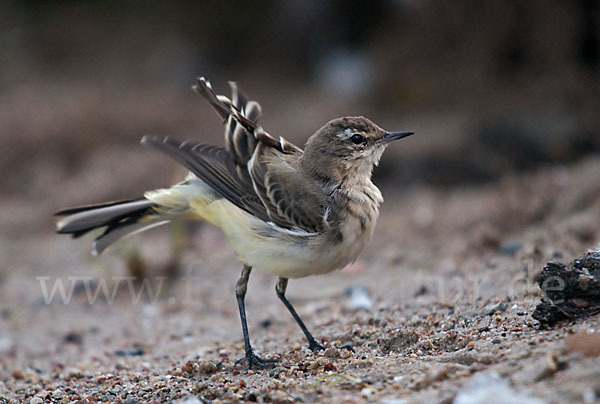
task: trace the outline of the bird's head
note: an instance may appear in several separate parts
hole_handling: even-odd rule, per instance
[[[367,118],[360,117],[346,117],[335,119],[327,123],[308,139],[303,158],[305,164],[312,165],[311,171],[320,171],[324,169],[330,169],[343,175],[351,174],[366,175],[370,177],[373,167],[377,165],[385,149],[392,141],[412,135],[414,132],[389,132],[384,130]]]

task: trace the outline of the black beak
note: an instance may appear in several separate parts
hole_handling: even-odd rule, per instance
[[[383,139],[386,141],[391,141],[401,139],[409,136],[414,134],[414,132],[409,131],[406,131],[402,132],[386,132]]]

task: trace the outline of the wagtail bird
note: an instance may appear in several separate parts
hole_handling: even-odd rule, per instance
[[[288,279],[324,274],[342,268],[356,259],[372,237],[382,200],[381,193],[371,180],[372,170],[391,141],[409,136],[414,132],[387,132],[365,117],[345,117],[331,120],[309,138],[303,150],[281,137],[273,137],[257,124],[262,110],[257,102],[249,99],[234,83],[230,83],[232,98],[216,94],[208,81],[200,77],[193,89],[206,98],[225,123],[225,148],[204,144],[191,140],[180,142],[169,137],[145,136],[141,142],[156,148],[181,164],[190,171],[183,181],[169,188],[145,192],[144,198],[77,207],[60,211],[55,214],[64,217],[57,222],[57,232],[79,237],[94,229],[104,228],[103,232],[94,242],[93,253],[98,254],[122,237],[163,224],[180,217],[203,219],[221,227],[244,267],[235,288],[245,345],[245,358],[248,368],[268,366],[273,360],[262,359],[253,353],[246,322],[245,299],[249,277],[253,268],[278,276],[276,294],[289,311],[305,335],[313,352],[323,349],[306,327],[285,295]]]

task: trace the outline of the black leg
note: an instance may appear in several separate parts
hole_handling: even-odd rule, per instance
[[[235,363],[238,363],[245,359],[248,369],[251,369],[253,365],[262,368],[270,366],[277,361],[276,360],[270,359],[262,359],[254,354],[251,346],[249,336],[246,318],[245,305],[245,297],[247,290],[247,286],[252,267],[244,265],[241,275],[236,284],[236,297],[241,320],[243,334],[245,346],[245,356],[246,357]]]
[[[276,285],[276,291],[277,295],[289,311],[305,335],[309,343],[309,349],[314,352],[325,349],[324,347],[315,340],[313,336],[309,331],[304,323],[297,313],[293,306],[288,300],[285,295],[286,290],[288,282],[288,278],[280,277]]]

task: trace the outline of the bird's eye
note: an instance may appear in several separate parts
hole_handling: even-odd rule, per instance
[[[350,139],[353,143],[358,145],[359,144],[363,143],[365,139],[364,136],[363,136],[359,134],[355,134],[351,136]]]

